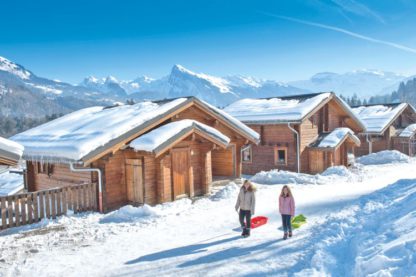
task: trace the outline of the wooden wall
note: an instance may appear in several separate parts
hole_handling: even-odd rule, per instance
[[[258,146],[252,145],[252,162],[243,162],[243,173],[251,175],[263,170],[267,171],[275,168],[284,170],[297,171],[296,158],[296,138],[293,132],[288,128],[287,124],[275,125],[266,125],[250,124],[250,127],[261,135],[261,142]],[[300,166],[301,172],[310,172],[309,168],[311,159],[308,152],[309,150],[308,146],[316,140],[322,131],[326,131],[330,132],[339,127],[348,127],[357,132],[362,131],[356,122],[333,100],[332,100],[315,112],[311,117],[307,119],[301,124],[294,127],[299,131],[300,139]],[[274,158],[274,146],[282,146],[287,147],[288,162],[287,165],[275,165]],[[314,153],[311,155],[317,159],[325,158],[320,154]],[[341,163],[341,157],[339,153],[335,158]],[[320,169],[312,168],[313,172]],[[322,161],[322,168],[324,166]]]
[[[300,138],[301,136],[300,143],[300,171],[303,172],[309,172],[309,156],[308,149],[307,147],[318,138],[319,133],[318,132],[318,126],[314,124],[313,123],[310,119],[306,119],[300,126]]]
[[[27,169],[28,191],[31,192],[39,190],[56,188],[74,185],[87,183],[91,183],[92,180],[91,173],[87,172],[72,172],[67,164],[53,164],[53,170],[52,174],[48,175],[44,173],[38,173],[38,166],[37,162],[33,162],[27,161]]]
[[[240,136],[237,132],[223,124],[220,120],[216,120],[216,119],[199,108],[195,106],[192,106],[172,118],[171,120],[174,121],[185,119],[193,119],[212,127],[218,130],[225,135],[230,138],[230,143],[235,145],[236,175],[237,177],[241,176],[242,171],[241,154],[241,147],[246,144],[246,139]],[[215,152],[213,152],[211,157],[217,161],[223,159],[223,162],[229,158],[229,154],[225,153],[216,153],[220,155],[219,157],[215,157]],[[213,168],[213,175],[219,175],[224,173]],[[227,166],[229,167],[230,163],[228,162]],[[213,161],[214,165],[216,163]]]
[[[411,139],[407,138],[394,137],[392,140],[392,149],[399,151],[407,155],[411,156],[414,154],[410,152],[409,145],[410,140]]]
[[[287,125],[249,125],[252,129],[262,135],[260,145],[252,145],[252,162],[242,162],[242,173],[252,175],[260,171],[265,170],[279,169],[286,170],[296,171],[296,139],[294,133],[289,129]],[[274,150],[276,146],[287,147],[287,157],[288,161],[286,165],[276,165],[275,163]]]

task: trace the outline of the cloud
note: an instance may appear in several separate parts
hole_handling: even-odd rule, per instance
[[[305,20],[284,16],[271,14],[271,13],[260,12],[263,14],[285,20],[306,25],[329,30],[345,34],[352,37],[371,42],[384,45],[398,49],[416,54],[416,48],[409,47],[396,43],[373,38],[341,28],[333,26]]]
[[[354,0],[331,0],[330,2],[337,7],[338,7],[344,11],[350,13],[361,16],[369,17],[374,19],[384,24],[385,22],[383,18],[377,13],[365,5]]]

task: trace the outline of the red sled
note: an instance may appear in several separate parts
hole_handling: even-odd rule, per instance
[[[268,218],[264,216],[258,216],[251,219],[251,228],[253,229],[266,224],[268,220]]]

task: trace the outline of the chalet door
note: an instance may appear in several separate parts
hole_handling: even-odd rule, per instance
[[[135,205],[139,205],[144,204],[144,188],[143,167],[141,159],[126,159],[126,173],[127,195],[127,200],[131,203]]]
[[[186,187],[189,182],[188,178],[189,178],[189,148],[180,148],[178,149],[172,149],[172,171],[173,189],[173,193],[174,199],[180,198],[182,197],[186,197]]]

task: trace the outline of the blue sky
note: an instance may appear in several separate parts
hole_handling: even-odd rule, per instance
[[[0,2],[1,18],[0,55],[23,65],[38,75],[75,83],[89,75],[102,76],[113,75],[120,79],[131,79],[141,75],[159,77],[168,74],[173,64],[180,64],[192,70],[220,76],[239,74],[286,81],[308,78],[315,73],[324,71],[343,72],[364,68],[391,71],[408,74],[416,74],[416,0],[370,0],[366,1],[350,0],[340,0],[322,1],[318,0],[256,1],[212,0],[206,1],[160,0],[144,1],[120,0],[82,1],[78,0],[64,1],[53,0],[23,1],[15,0]]]

